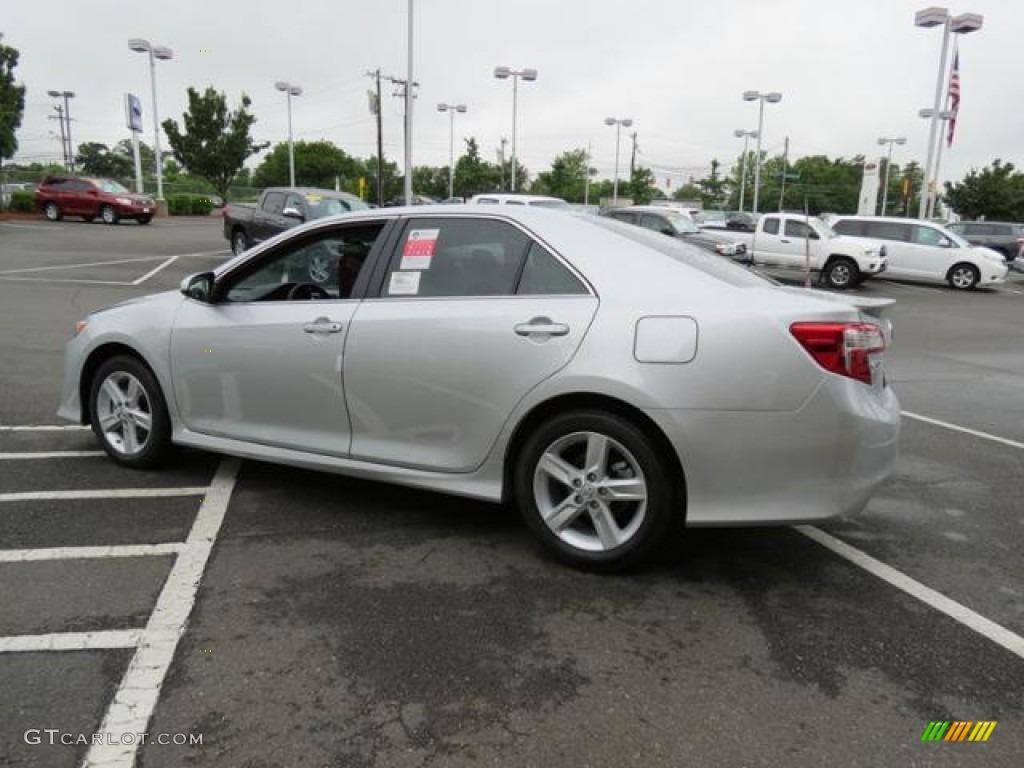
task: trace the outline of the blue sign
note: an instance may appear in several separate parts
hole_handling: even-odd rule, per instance
[[[140,99],[133,94],[127,93],[125,97],[127,125],[131,131],[140,133],[143,131],[142,114],[142,108]]]

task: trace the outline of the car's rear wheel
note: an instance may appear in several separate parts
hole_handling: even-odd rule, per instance
[[[555,555],[572,565],[592,570],[609,571],[632,568],[648,558],[665,540],[674,523],[683,521],[683,513],[678,483],[655,443],[644,431],[620,416],[603,411],[583,410],[557,415],[540,426],[525,441],[516,464],[514,484],[518,506],[529,528]]]
[[[952,288],[960,290],[970,290],[975,288],[980,278],[979,270],[974,266],[966,263],[958,263],[951,268],[947,276],[947,281]]]
[[[134,468],[148,468],[156,465],[163,459],[171,445],[171,427],[166,405],[158,383],[150,370],[138,360],[129,356],[117,356],[103,363],[94,374],[90,387],[90,406],[91,426],[107,454],[117,463]]]
[[[59,221],[62,217],[62,212],[57,204],[49,200],[43,207],[44,214],[49,221]]]
[[[142,225],[146,225],[150,223],[152,219],[152,216],[147,215],[145,216],[141,216],[137,218],[138,224]]]
[[[114,225],[119,222],[119,217],[115,208],[107,203],[100,208],[100,217],[105,224]]]
[[[231,240],[231,248],[234,255],[239,255],[249,248],[248,239],[245,234],[244,230],[238,229],[233,232]]]
[[[823,276],[827,284],[832,288],[838,290],[846,290],[855,286],[860,281],[859,270],[855,262],[845,257],[837,257],[828,262],[825,268]]]

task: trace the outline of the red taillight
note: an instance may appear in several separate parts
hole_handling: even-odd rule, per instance
[[[790,325],[791,333],[820,366],[831,372],[853,378],[868,384],[872,384],[871,357],[885,350],[885,343],[882,331],[878,326],[866,323],[833,323],[803,322]]]

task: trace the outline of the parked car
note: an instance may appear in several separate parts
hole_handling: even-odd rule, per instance
[[[985,246],[1002,253],[1008,263],[1020,257],[1024,249],[1024,224],[1018,223],[982,221],[961,221],[948,225],[949,230],[959,235],[973,245]]]
[[[842,235],[853,238],[867,238],[885,243],[889,261],[887,276],[935,282],[946,282],[955,289],[967,290],[1004,281],[1007,273],[1007,266],[1002,254],[984,247],[973,246],[961,237],[943,226],[929,221],[902,218],[842,215],[832,218],[832,227]]]
[[[50,221],[59,221],[66,215],[80,217],[89,222],[98,217],[106,224],[115,225],[122,219],[133,219],[143,226],[151,221],[155,211],[155,202],[150,196],[133,193],[117,181],[109,179],[59,175],[45,176],[35,192],[36,205]]]
[[[677,211],[663,207],[651,206],[628,206],[619,208],[607,209],[602,215],[630,224],[636,225],[668,236],[675,237],[714,253],[741,261],[747,261],[747,246],[726,235],[703,231],[686,215]]]
[[[553,553],[575,565],[599,569],[629,568],[653,553],[676,525],[791,523],[857,513],[894,468],[900,407],[885,377],[886,301],[855,303],[799,289],[777,287],[742,267],[665,236],[604,218],[513,206],[438,206],[368,210],[310,222],[206,272],[184,279],[179,290],[135,299],[85,317],[67,348],[60,418],[89,425],[112,460],[127,467],[154,467],[174,444],[500,502],[515,499],[529,527]],[[312,283],[305,278],[313,258],[326,252],[336,261],[337,280]]]
[[[780,213],[759,215],[754,234],[735,229],[728,230],[729,236],[746,244],[750,261],[754,264],[776,269],[801,271],[807,269],[820,274],[822,280],[836,290],[852,289],[860,282],[887,270],[886,248],[878,243],[839,236],[826,224],[819,219],[801,214]]]
[[[232,252],[237,255],[257,244],[306,221],[356,210],[365,210],[369,207],[359,198],[349,193],[312,188],[296,188],[272,187],[264,190],[255,205],[238,203],[228,205],[223,216],[223,234],[230,243]]]
[[[474,194],[467,203],[475,205],[516,205],[570,210],[569,204],[563,199],[549,196],[509,193]]]

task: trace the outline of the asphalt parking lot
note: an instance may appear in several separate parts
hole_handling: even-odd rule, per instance
[[[634,575],[596,577],[550,562],[510,510],[461,499],[187,451],[160,472],[122,471],[104,458],[87,430],[59,426],[56,417],[64,344],[85,312],[134,296],[176,287],[185,275],[210,268],[229,256],[216,218],[113,226],[0,221],[0,766],[228,766],[417,766],[422,765],[635,766],[1019,766],[1024,740],[1024,273],[993,290],[957,294],[943,287],[874,280],[861,287],[863,295],[895,297],[895,341],[886,365],[905,412],[899,469],[859,518],[804,528],[689,530],[651,568]],[[921,742],[926,726],[935,721],[997,722],[986,743]],[[147,744],[125,743],[124,735],[145,732]],[[78,743],[96,733],[104,744]]]

